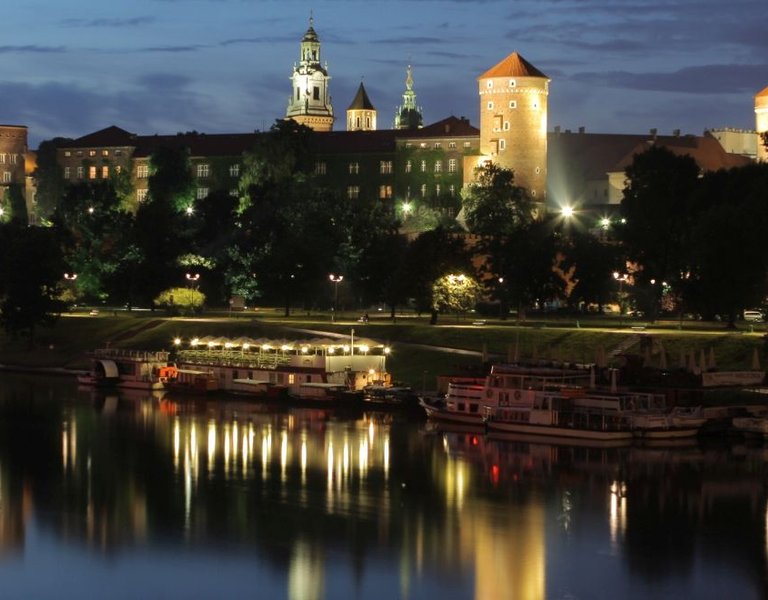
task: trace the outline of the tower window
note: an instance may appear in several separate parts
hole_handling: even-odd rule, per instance
[[[148,189],[144,188],[140,188],[136,190],[136,194],[137,200],[138,202],[142,202],[146,200],[148,193]]]
[[[455,197],[455,185],[453,184],[452,183],[449,187],[449,193],[451,197]]]
[[[320,98],[320,96],[319,91],[320,93],[319,87],[315,86],[313,88],[313,99],[315,100],[319,100]]]
[[[541,173],[541,168],[537,166],[535,169],[535,172],[537,175]]]
[[[435,142],[434,144],[434,148],[436,149],[440,149],[442,145],[441,142]]]
[[[360,128],[361,122],[359,115],[356,119],[355,126],[358,128]]]
[[[516,87],[516,80],[514,79],[510,79],[509,82],[509,87]]]
[[[517,107],[517,103],[515,100],[511,100],[509,103],[509,108],[512,109],[516,109]]]
[[[499,139],[499,150],[504,150],[506,146],[506,141],[503,139]]]
[[[489,88],[489,89],[493,87],[493,82],[492,80],[488,80],[486,86],[487,84],[487,88]]]
[[[204,199],[208,196],[209,192],[209,189],[204,187],[199,187],[197,188],[196,189],[196,199],[200,200]]]
[[[504,121],[503,126],[503,130],[506,131],[510,130],[510,125],[509,121]]]
[[[65,167],[64,170],[64,178],[66,179],[70,179],[70,167]]]
[[[436,191],[436,196],[438,196],[439,197],[441,193],[441,186],[440,184],[436,184],[435,193]]]
[[[138,166],[137,164],[136,174],[137,178],[147,178],[148,176],[148,165],[146,164],[139,164]]]
[[[104,180],[105,179],[109,177],[109,167],[107,166],[102,166],[102,172],[101,176]]]
[[[78,166],[77,169],[77,178],[79,179],[83,179],[83,168],[82,166]]]
[[[491,101],[490,100],[487,104],[487,109],[489,110],[493,110],[494,108],[494,103]]]
[[[299,100],[300,98],[300,89],[298,86],[296,89],[296,100]]]

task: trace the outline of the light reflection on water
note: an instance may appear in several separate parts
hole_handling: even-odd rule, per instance
[[[250,402],[200,401],[175,402],[146,397],[94,397],[75,390],[67,381],[4,375],[0,390],[0,597],[206,598],[251,596],[290,599],[377,598],[514,599],[587,598],[764,598],[768,552],[768,503],[765,490],[766,454],[764,447],[743,442],[675,447],[575,447],[517,439],[488,439],[480,432],[444,431],[389,413],[335,412],[313,409],[273,409]]]

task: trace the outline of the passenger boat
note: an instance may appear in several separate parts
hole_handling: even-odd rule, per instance
[[[79,385],[93,387],[144,390],[148,391],[165,389],[167,381],[161,374],[161,370],[169,365],[170,352],[164,351],[145,351],[114,348],[95,349],[90,355],[90,366],[88,372],[77,377]]]
[[[203,395],[215,392],[219,389],[218,382],[211,370],[205,370],[178,368],[175,366],[169,366],[161,370],[161,376],[165,384],[165,388],[171,393],[179,393],[185,395]]]
[[[389,348],[368,340],[355,339],[353,335],[339,340],[319,339],[304,341],[272,340],[240,338],[231,341],[220,338],[198,338],[191,340],[189,349],[179,349],[176,353],[176,365],[179,370],[204,372],[217,382],[218,391],[263,397],[279,397],[284,396],[321,402],[359,400],[365,387],[372,384],[390,386],[391,379],[386,370],[386,358]]]
[[[734,431],[744,434],[757,436],[768,437],[768,419],[764,416],[741,416],[741,417],[732,417],[732,427]]]

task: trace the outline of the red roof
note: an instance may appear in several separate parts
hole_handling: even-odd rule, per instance
[[[768,87],[764,88],[764,89],[757,93],[755,97],[757,98],[768,97]]]
[[[478,79],[484,79],[498,77],[532,77],[547,78],[547,76],[540,71],[515,51],[499,63],[478,77]]]

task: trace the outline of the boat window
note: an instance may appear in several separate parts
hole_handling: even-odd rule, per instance
[[[232,378],[235,379],[239,378],[238,372],[237,370],[233,370],[232,374]]]
[[[465,407],[464,403],[458,403],[457,406],[457,411],[463,412],[464,410],[465,412]]]
[[[472,413],[477,413],[479,408],[479,405],[472,403],[470,404],[469,405],[469,412]]]

